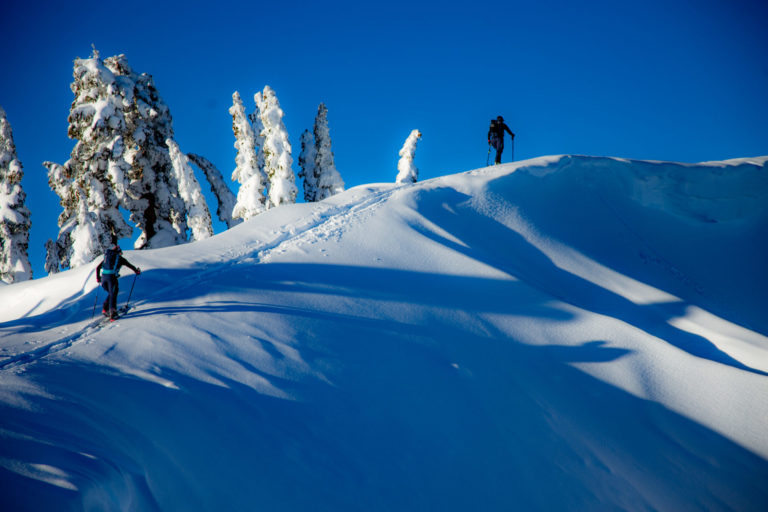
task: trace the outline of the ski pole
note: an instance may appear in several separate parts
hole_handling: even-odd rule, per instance
[[[98,289],[100,285],[97,285],[97,287],[95,291],[94,306],[93,304],[92,319],[95,315],[96,305],[97,305],[98,299]]]
[[[489,141],[488,149],[489,147],[488,151],[486,163],[486,166],[490,165],[489,164],[489,159],[491,151],[491,145]]]
[[[127,301],[126,302],[125,308],[127,311],[129,304],[130,300],[135,283],[138,276],[135,272],[134,277]]]
[[[514,146],[515,141],[513,137],[511,140],[511,161],[514,162],[514,150],[515,144]]]

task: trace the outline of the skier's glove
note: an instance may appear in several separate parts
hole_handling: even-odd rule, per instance
[[[141,274],[141,269],[137,267],[136,272],[134,273],[138,274]]]
[[[101,280],[101,278],[102,277],[98,276],[96,278],[98,284],[100,284]]]

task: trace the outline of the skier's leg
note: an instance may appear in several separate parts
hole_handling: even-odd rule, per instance
[[[109,278],[105,276],[102,279],[102,288],[107,292],[106,297],[103,303],[102,308],[102,314],[109,314],[110,300],[110,291],[108,283]]]
[[[117,313],[117,309],[116,302],[117,304],[118,286],[118,282],[117,277],[113,275],[109,277],[109,311],[111,316],[115,316]]]

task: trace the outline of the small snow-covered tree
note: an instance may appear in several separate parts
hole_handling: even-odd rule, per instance
[[[28,257],[29,229],[31,225],[30,212],[25,205],[26,196],[21,185],[21,180],[23,176],[22,166],[17,155],[10,124],[7,119],[5,110],[0,106],[0,281],[11,283],[32,279],[32,271]]]
[[[225,182],[221,171],[217,168],[207,159],[199,154],[188,153],[187,156],[191,162],[203,171],[211,187],[211,190],[218,200],[217,217],[230,228],[242,222],[242,219],[235,219],[231,216],[237,200]]]
[[[256,144],[256,136],[250,121],[246,115],[242,100],[237,90],[233,95],[233,106],[228,110],[233,119],[233,129],[235,137],[235,146],[237,150],[236,161],[236,167],[232,175],[232,179],[240,183],[236,202],[232,212],[232,218],[246,220],[263,212],[266,208],[265,184],[266,180],[262,169],[259,165]]]
[[[181,152],[177,143],[169,138],[166,142],[169,149],[172,164],[179,190],[180,197],[184,200],[188,216],[187,223],[192,232],[191,241],[199,241],[213,236],[211,216],[200,186],[189,163],[187,156]]]
[[[299,177],[303,179],[304,198],[306,202],[312,202],[317,201],[318,192],[315,174],[315,157],[317,153],[313,136],[309,130],[305,130],[302,134],[300,141],[301,145],[301,152],[299,156],[298,161],[300,168]]]
[[[413,130],[408,137],[403,147],[399,152],[400,159],[398,163],[398,174],[395,182],[399,184],[408,183],[415,183],[418,179],[418,170],[414,164],[414,158],[417,144],[422,135],[418,130]]]
[[[264,164],[264,171],[269,180],[268,199],[268,208],[286,204],[295,203],[297,192],[295,184],[295,176],[291,167],[293,162],[291,154],[291,146],[288,140],[288,135],[282,119],[284,114],[274,92],[269,86],[265,86],[264,91],[256,93],[255,100],[262,126],[260,136],[264,139],[261,148]]]
[[[340,175],[335,166],[333,153],[331,149],[331,140],[327,118],[328,110],[325,104],[321,103],[318,108],[318,112],[315,120],[314,129],[314,135],[316,151],[314,168],[315,176],[315,183],[317,190],[315,201],[319,201],[343,191],[345,185]]]

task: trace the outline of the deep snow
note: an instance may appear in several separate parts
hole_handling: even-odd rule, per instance
[[[136,281],[131,314],[115,323],[96,327],[91,317],[96,289],[93,264],[46,278],[0,288],[0,510],[765,510],[768,505],[768,317],[768,180],[767,157],[694,165],[564,155],[498,166],[409,185],[360,186],[322,202],[278,207],[215,237],[188,245],[125,254],[144,271]],[[124,270],[122,301],[134,277]]]

